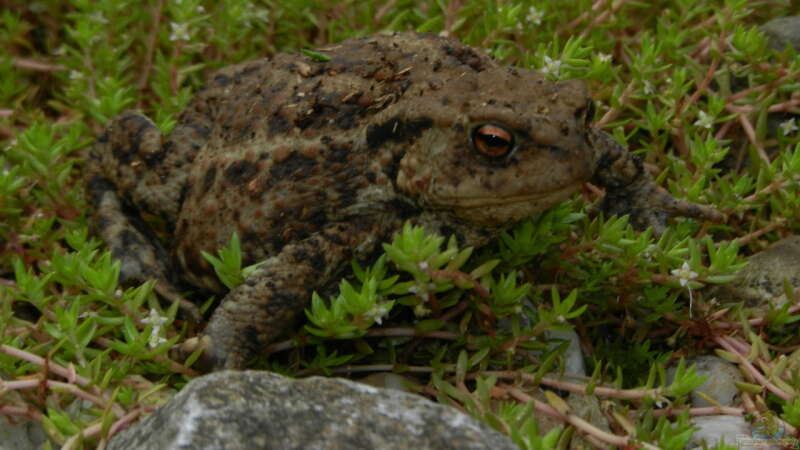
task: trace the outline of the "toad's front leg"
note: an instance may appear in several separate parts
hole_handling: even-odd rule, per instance
[[[176,357],[183,357],[200,347],[204,347],[204,354],[200,361],[200,367],[214,369],[240,369],[267,344],[289,329],[309,302],[312,292],[322,287],[340,271],[356,252],[368,251],[367,247],[374,246],[375,239],[370,239],[372,227],[364,222],[343,224],[334,224],[302,241],[285,246],[278,255],[269,259],[246,278],[244,283],[228,293],[212,316],[203,336],[187,340],[182,346],[176,349]]]
[[[170,173],[177,167],[175,163],[176,155],[168,155],[162,145],[162,134],[146,116],[129,111],[115,119],[90,149],[86,165],[86,181],[88,200],[92,212],[91,219],[93,231],[110,247],[113,258],[121,263],[119,276],[121,284],[141,283],[150,280],[156,280],[155,289],[163,298],[180,304],[181,308],[195,321],[200,321],[200,312],[196,306],[182,297],[171,281],[167,253],[153,233],[141,218],[139,212],[146,211],[160,216],[169,223],[174,223],[178,209],[178,198],[183,176]],[[154,163],[155,159],[169,162],[160,166]],[[161,155],[159,159],[153,155]]]
[[[628,214],[632,225],[638,229],[652,227],[657,234],[662,234],[666,227],[666,219],[673,216],[682,216],[722,223],[725,219],[725,215],[711,207],[676,198],[655,183],[638,156],[631,154],[604,132],[598,131],[592,135],[595,147],[599,152],[599,159],[596,172],[592,181],[606,188],[606,195],[599,208],[607,214],[623,215]]]

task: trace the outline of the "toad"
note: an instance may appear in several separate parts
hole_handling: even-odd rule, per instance
[[[552,82],[536,71],[500,66],[483,52],[442,36],[406,32],[348,40],[307,54],[283,54],[218,70],[184,110],[171,134],[163,136],[149,118],[131,111],[115,119],[92,147],[87,165],[87,186],[96,231],[121,263],[121,281],[156,280],[156,292],[196,314],[197,309],[181,297],[175,287],[178,281],[213,292],[226,292],[202,254],[226,246],[234,232],[240,236],[244,265],[266,260],[239,286],[227,292],[201,337],[186,341],[184,351],[203,345],[204,357],[213,369],[240,368],[260,349],[287,329],[307,304],[313,291],[332,283],[352,258],[368,258],[407,221],[447,235],[454,233],[463,245],[480,246],[514,223],[571,197],[587,180],[607,188],[602,208],[612,214],[629,214],[633,225],[663,230],[667,217],[677,215],[717,221],[723,216],[711,208],[675,198],[654,183],[639,159],[626,151],[607,134],[592,127],[593,103],[584,85],[579,81]],[[166,230],[159,239],[141,213],[156,217]]]

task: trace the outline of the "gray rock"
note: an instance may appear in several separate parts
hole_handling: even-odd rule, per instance
[[[48,439],[43,427],[39,422],[31,421],[21,417],[15,417],[9,418],[0,416],[0,450],[32,450],[42,448],[45,443]],[[18,392],[12,390],[1,394],[2,401],[11,404],[17,403],[22,404],[26,403],[20,397]],[[12,380],[13,378],[4,372],[0,372],[0,379],[5,380]]]
[[[32,450],[41,448],[48,439],[40,423],[22,420],[14,424],[4,417],[0,417],[0,450]]]
[[[692,407],[703,407],[716,406],[697,393],[701,392],[712,399],[722,406],[732,406],[739,391],[734,382],[743,381],[743,377],[737,366],[715,356],[707,355],[686,359],[687,366],[695,364],[698,374],[707,376],[706,381],[691,393]],[[673,367],[668,370],[667,377],[668,383],[673,382],[675,369]]]
[[[761,31],[767,36],[769,47],[779,52],[784,50],[787,44],[793,46],[796,52],[800,53],[800,16],[791,16],[787,17],[774,19],[761,26]]]
[[[569,341],[569,345],[564,355],[564,373],[568,375],[573,375],[582,376],[586,375],[586,371],[584,361],[584,357],[581,349],[578,335],[572,330],[566,331],[552,330],[545,333],[549,343],[549,347],[552,348],[562,344],[563,341]]]
[[[517,449],[509,438],[453,408],[434,403],[419,396],[393,390],[377,389],[347,380],[316,377],[295,380],[267,372],[250,371],[240,372],[229,371],[213,373],[193,380],[169,402],[148,417],[113,438],[108,448],[112,450],[133,449],[418,449]]]
[[[743,443],[747,440],[752,439],[751,432],[751,426],[741,416],[720,415],[715,416],[704,416],[696,417],[691,420],[692,425],[700,429],[693,434],[691,441],[686,448],[700,448],[704,443],[709,448],[713,447],[724,440],[725,444],[739,448],[738,444]]]
[[[711,292],[723,303],[744,301],[747,306],[755,309],[762,315],[774,308],[779,308],[785,304],[787,300],[784,290],[784,281],[788,282],[794,289],[800,288],[800,236],[791,236],[776,243],[771,247],[748,258],[748,265],[737,274],[737,278],[733,282],[714,288]]]

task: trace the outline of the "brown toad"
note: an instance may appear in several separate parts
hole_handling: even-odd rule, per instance
[[[183,301],[172,286],[178,279],[215,292],[224,291],[201,251],[213,252],[226,245],[235,231],[240,235],[245,264],[268,260],[241,285],[227,294],[206,328],[203,343],[212,368],[240,368],[259,349],[282,332],[305,307],[312,291],[330,283],[352,257],[368,257],[407,220],[446,234],[455,233],[465,245],[481,245],[505,227],[570,197],[588,180],[607,187],[606,211],[630,214],[635,225],[663,228],[665,217],[676,214],[715,220],[721,215],[712,209],[674,198],[655,185],[638,160],[602,132],[592,128],[593,101],[580,81],[553,83],[536,71],[500,66],[483,53],[451,39],[409,32],[352,39],[318,51],[328,58],[283,54],[218,70],[181,115],[173,133],[164,138],[148,118],[132,112],[115,119],[93,147],[88,165],[88,189],[98,233],[122,263],[122,280],[156,279],[159,293],[174,301]],[[170,242],[161,244],[139,216],[140,211],[159,216],[172,231]]]

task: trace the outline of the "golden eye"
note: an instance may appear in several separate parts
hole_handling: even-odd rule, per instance
[[[514,147],[514,138],[511,132],[497,125],[490,124],[486,124],[475,128],[472,134],[472,138],[475,149],[479,152],[487,156],[494,158],[508,155]]]

